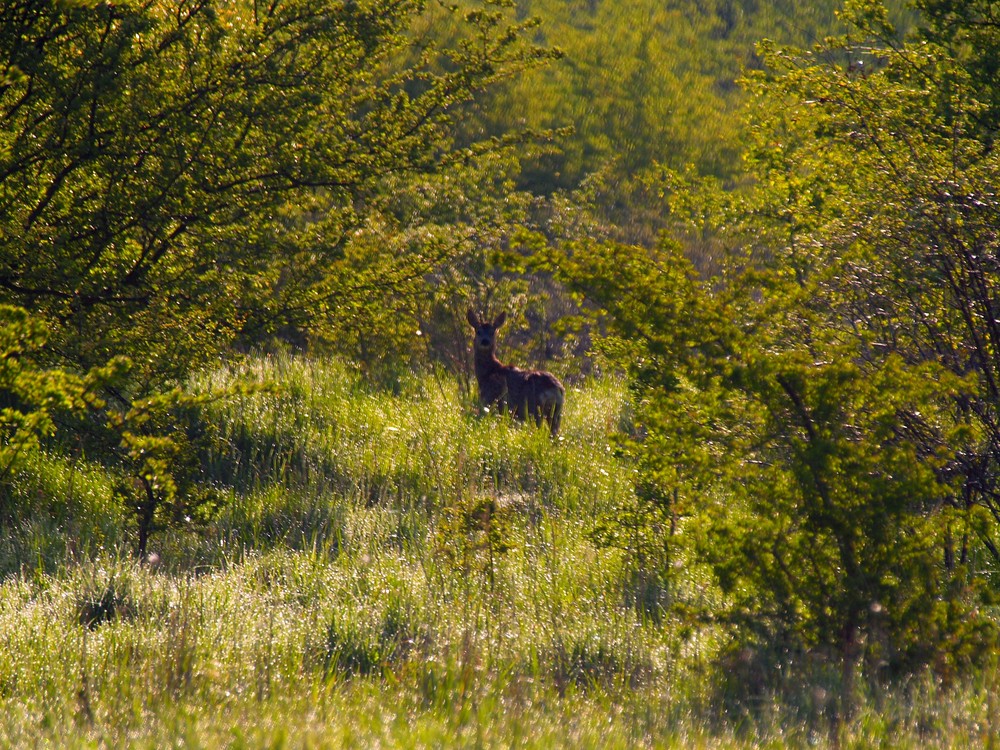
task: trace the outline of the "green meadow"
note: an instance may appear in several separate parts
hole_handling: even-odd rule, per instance
[[[155,532],[146,563],[135,562],[132,521],[112,498],[114,479],[84,456],[61,458],[40,451],[12,483],[16,502],[31,507],[3,537],[0,564],[0,745],[7,747],[594,747],[994,747],[1000,735],[997,671],[945,688],[928,675],[882,690],[866,686],[854,717],[835,721],[833,696],[818,684],[770,698],[732,689],[742,665],[718,662],[726,638],[711,623],[682,614],[711,607],[720,595],[708,576],[678,548],[668,586],[649,582],[627,544],[610,544],[600,530],[632,503],[633,471],[617,452],[613,434],[630,425],[627,392],[616,379],[586,380],[568,389],[563,431],[558,440],[495,415],[480,415],[449,378],[411,375],[390,387],[370,385],[363,373],[333,361],[258,356],[195,379],[190,388],[207,392],[239,383],[253,388],[214,403],[210,411],[220,438],[205,467],[225,501],[209,521]]]

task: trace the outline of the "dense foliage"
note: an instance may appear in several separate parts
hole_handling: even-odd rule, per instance
[[[846,713],[858,664],[872,680],[931,665],[948,679],[987,659],[994,646],[998,524],[995,491],[996,239],[995,81],[986,79],[987,54],[969,54],[970,36],[989,35],[989,9],[960,14],[930,6],[912,41],[901,42],[882,5],[858,2],[847,8],[848,32],[811,52],[763,45],[765,69],[747,82],[753,98],[747,164],[754,183],[746,190],[722,194],[695,184],[672,202],[676,216],[710,228],[729,251],[709,278],[699,278],[677,245],[665,240],[654,250],[572,243],[544,263],[608,314],[617,334],[630,344],[644,427],[628,444],[643,472],[636,514],[646,501],[664,513],[686,515],[685,531],[729,596],[726,608],[710,613],[733,625],[737,641],[793,662],[830,658],[841,667]]]
[[[30,311],[30,326],[46,329],[45,344],[25,353],[41,371],[79,373],[115,364],[119,377],[106,394],[107,426],[87,450],[107,450],[143,486],[142,499],[124,499],[137,507],[143,541],[156,507],[176,499],[176,460],[190,436],[179,411],[192,406],[175,390],[190,374],[234,346],[382,324],[370,311],[387,308],[461,245],[439,231],[434,199],[419,200],[425,176],[462,175],[491,145],[455,143],[449,125],[460,107],[489,84],[541,62],[548,54],[523,41],[530,24],[517,24],[492,5],[457,14],[461,35],[448,47],[414,34],[425,3],[286,3],[4,3],[0,17],[0,302]],[[396,200],[412,188],[419,193],[407,203]]]
[[[988,1],[761,3],[749,0],[611,2],[360,0],[29,2],[0,2],[0,526],[11,533],[5,571],[22,576],[31,556],[49,573],[56,564],[39,547],[35,516],[51,517],[66,536],[66,564],[127,540],[142,561],[155,557],[158,531],[196,547],[179,556],[221,566],[235,537],[237,557],[305,547],[313,523],[332,556],[351,543],[331,508],[390,508],[398,529],[370,544],[397,546],[446,600],[460,570],[468,602],[491,606],[469,587],[497,593],[501,561],[552,511],[602,565],[613,559],[615,614],[675,648],[711,636],[715,691],[743,709],[770,692],[826,684],[840,697],[821,712],[846,727],[861,693],[925,671],[949,685],[983,674],[997,648],[1000,547],[1000,272],[997,134],[1000,123],[1000,27]],[[512,313],[500,358],[550,367],[569,383],[568,417],[587,375],[628,376],[629,403],[612,414],[582,403],[575,419],[603,419],[566,437],[603,450],[598,459],[488,421],[436,422],[426,386],[405,430],[366,410],[413,387],[412,369],[436,379],[440,408],[459,413],[473,401],[464,315],[470,304],[481,314]],[[392,631],[409,613],[391,611],[366,652],[353,622],[327,617],[324,678],[393,674],[422,635]],[[345,389],[331,407],[319,381],[220,375],[249,350],[335,357]],[[617,650],[546,642],[561,698],[579,661],[598,665],[578,679],[637,684],[662,671]],[[266,516],[238,519],[240,505],[306,488],[309,497]],[[82,507],[129,531],[111,533],[71,518]],[[86,503],[74,495],[77,471],[99,477]],[[551,674],[536,664],[483,658],[497,668]],[[483,435],[511,440],[534,459],[507,453]],[[606,472],[586,489],[572,473]],[[52,466],[65,467],[70,482],[51,481]],[[457,637],[442,652],[456,659]]]

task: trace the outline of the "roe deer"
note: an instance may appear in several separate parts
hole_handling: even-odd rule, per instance
[[[502,312],[493,322],[484,321],[470,308],[467,313],[468,322],[475,330],[473,345],[476,377],[478,382],[480,406],[488,407],[495,403],[511,411],[516,418],[522,421],[529,417],[533,417],[537,426],[545,419],[550,429],[551,435],[555,437],[560,426],[565,390],[559,380],[547,371],[526,371],[510,365],[503,365],[496,357],[496,332],[506,319],[506,313]]]

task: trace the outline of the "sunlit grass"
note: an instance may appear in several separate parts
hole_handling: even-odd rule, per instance
[[[130,538],[112,498],[111,480],[91,465],[42,457],[16,491],[36,512],[4,538],[0,560],[0,746],[465,747],[836,747],[819,693],[804,701],[816,714],[756,704],[736,714],[718,705],[712,663],[721,645],[716,630],[671,616],[653,618],[633,604],[633,563],[627,550],[596,544],[592,533],[599,520],[630,499],[632,471],[612,451],[611,433],[626,419],[623,388],[612,380],[570,389],[561,440],[478,411],[442,378],[414,378],[388,393],[366,384],[361,375],[338,363],[262,357],[203,377],[196,389],[253,382],[263,389],[215,404],[224,446],[209,460],[209,477],[224,488],[230,501],[208,528],[154,536],[157,564],[137,565],[127,553]],[[857,747],[977,747],[996,740],[1000,717],[995,673],[947,692],[932,682],[880,695],[839,731],[841,744]],[[680,602],[717,597],[703,571],[681,556],[672,582]]]

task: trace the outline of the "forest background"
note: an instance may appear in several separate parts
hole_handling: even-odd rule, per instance
[[[988,1],[713,2],[353,2],[16,2],[0,3],[0,565],[9,630],[0,669],[5,737],[157,742],[186,731],[204,743],[223,730],[197,709],[234,683],[230,719],[267,704],[255,741],[275,742],[282,715],[310,714],[295,744],[326,737],[336,722],[312,722],[316,699],[407,706],[387,742],[421,745],[415,723],[467,741],[473,726],[484,744],[601,738],[597,716],[614,705],[623,744],[787,737],[834,743],[883,736],[996,741],[1000,502],[1000,324],[996,131],[1000,125],[1000,20]],[[489,418],[475,419],[467,309],[511,313],[502,357],[555,371],[570,386],[565,434],[555,443]],[[226,603],[241,586],[260,599],[259,639],[220,658],[208,632],[234,626]],[[295,643],[276,640],[274,621],[293,600],[317,620]],[[516,560],[534,571],[544,553],[553,592],[525,596]],[[338,577],[362,572],[393,568],[386,587],[338,588]],[[517,718],[483,738],[485,712],[515,701]],[[545,721],[573,711],[574,699],[587,706],[577,736]],[[559,625],[597,600],[608,625]],[[958,696],[941,720],[926,717],[941,695]],[[60,640],[76,644],[68,662],[54,665]],[[451,625],[436,625],[432,609],[454,613]],[[359,744],[380,730],[353,727]]]

